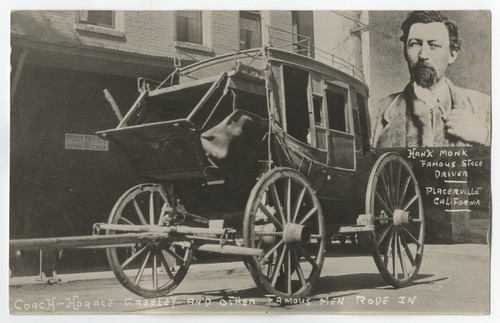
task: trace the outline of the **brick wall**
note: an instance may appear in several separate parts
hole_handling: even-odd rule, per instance
[[[76,11],[21,11],[12,13],[12,32],[17,33],[25,33],[32,37],[58,43],[94,46],[156,56],[173,56],[174,25],[174,11],[128,11],[124,13],[124,28],[122,37],[102,33],[76,29]]]
[[[140,11],[130,12],[125,12],[125,33],[127,40],[126,44],[122,45],[122,49],[140,52],[146,54],[172,57],[174,49],[173,45],[174,41],[174,11]]]
[[[216,55],[227,53],[239,48],[239,11],[212,11],[212,47]]]
[[[175,11],[124,11],[124,28],[122,37],[77,29],[76,24],[77,11],[19,11],[12,14],[12,32],[21,32],[37,38],[60,43],[86,45],[163,57],[173,57],[175,50],[174,42],[175,36]],[[196,46],[186,49],[190,54],[198,59],[230,52],[239,47],[239,11],[211,11],[211,43],[206,46]],[[344,41],[349,34],[350,29],[354,27],[353,22],[327,11],[316,11],[314,15],[315,22],[316,42],[318,46],[323,45],[327,51],[333,50],[334,54],[343,58],[350,62],[354,60],[352,40]],[[292,15],[291,11],[270,11],[269,20],[264,23],[278,29],[271,29],[272,44],[276,47],[291,49]],[[353,12],[344,12],[348,17]],[[185,46],[179,50],[186,50]]]
[[[291,50],[292,46],[293,38],[291,33],[292,31],[292,15],[291,11],[270,11],[270,25],[272,27],[270,34],[271,38],[271,42],[274,47],[279,47],[287,50]],[[284,30],[282,31],[278,30],[276,29]],[[278,28],[274,29],[273,28]]]

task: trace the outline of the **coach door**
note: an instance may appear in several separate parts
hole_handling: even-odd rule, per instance
[[[355,145],[354,132],[352,122],[351,104],[349,98],[349,86],[340,82],[333,83],[327,82],[324,87],[324,96],[326,100],[329,140],[329,166],[342,170],[355,171]]]

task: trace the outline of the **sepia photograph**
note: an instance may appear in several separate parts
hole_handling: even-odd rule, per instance
[[[489,11],[463,11],[447,12],[415,11],[410,13],[403,11],[370,12],[370,32],[371,64],[373,69],[371,90],[374,140],[374,147],[446,147],[480,145],[490,145],[491,87],[491,17]],[[388,21],[401,23],[389,24]]]
[[[8,308],[11,315],[42,314],[417,314],[490,314],[492,205],[491,171],[492,15],[488,10],[439,11],[333,10],[13,10],[10,14],[10,99]]]

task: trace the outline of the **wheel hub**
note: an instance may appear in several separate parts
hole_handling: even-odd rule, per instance
[[[399,209],[396,209],[395,211],[394,209],[394,215],[393,217],[395,226],[402,226],[407,225],[412,223],[413,219],[409,213],[410,212]]]
[[[286,244],[291,244],[300,242],[304,244],[308,244],[311,239],[311,233],[309,228],[303,225],[295,223],[287,223],[284,228],[283,233],[283,238]]]

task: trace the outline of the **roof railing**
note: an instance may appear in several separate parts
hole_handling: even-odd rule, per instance
[[[267,26],[269,34],[269,45],[275,48],[283,49],[290,48],[292,52],[298,53],[310,57],[327,64],[334,68],[344,72],[364,82],[365,80],[364,74],[362,70],[348,61],[342,58],[313,45],[310,37],[285,30],[277,27]],[[277,36],[272,31],[283,33],[291,36],[292,38],[285,38]],[[275,41],[283,42],[281,44],[277,45]]]

